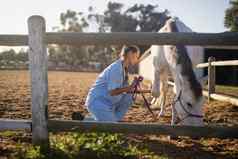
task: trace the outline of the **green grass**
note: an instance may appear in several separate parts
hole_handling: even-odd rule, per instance
[[[10,137],[14,136],[18,134],[18,132],[12,131],[2,131],[4,132],[0,132],[0,136],[3,137]]]
[[[238,86],[228,86],[220,85],[216,85],[216,92],[219,93],[230,95],[238,97]]]
[[[216,85],[216,93],[218,93],[226,95],[230,95],[236,97],[238,97],[238,86],[234,86],[220,85]],[[207,90],[208,87],[207,84],[204,88]]]
[[[50,143],[51,151],[47,153],[43,153],[38,146],[33,146],[30,144],[18,144],[12,157],[19,159],[44,159],[48,158],[57,159],[72,159],[76,158],[89,159],[118,159],[122,158],[129,159],[145,158],[152,159],[165,159],[168,157],[163,157],[157,156],[153,153],[149,151],[146,145],[140,145],[135,143],[131,143],[126,137],[120,134],[96,133],[65,133],[63,134],[51,135],[50,139]]]

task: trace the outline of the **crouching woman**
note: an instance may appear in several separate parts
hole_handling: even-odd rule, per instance
[[[121,121],[124,116],[133,102],[131,91],[133,90],[134,86],[128,84],[128,67],[132,66],[138,63],[139,55],[140,57],[140,52],[138,47],[133,45],[134,46],[126,46],[122,49],[121,53],[120,58],[107,67],[97,78],[95,82],[92,86],[88,93],[87,98],[85,104],[93,119],[97,121],[109,121],[114,122]]]

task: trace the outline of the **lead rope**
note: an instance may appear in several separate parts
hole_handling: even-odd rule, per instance
[[[135,77],[133,82],[134,84],[134,89],[132,93],[132,98],[134,102],[136,99],[138,90],[141,90],[140,84],[143,80],[143,77],[141,76],[137,77]],[[144,105],[148,110],[151,114],[155,121],[157,119],[155,115],[151,109],[150,106],[151,104],[147,101],[146,97],[145,97],[143,92],[140,93],[144,101]]]

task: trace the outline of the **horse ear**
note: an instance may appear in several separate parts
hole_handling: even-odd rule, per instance
[[[205,77],[202,77],[198,80],[202,86],[203,88],[208,82],[208,76],[203,76]]]

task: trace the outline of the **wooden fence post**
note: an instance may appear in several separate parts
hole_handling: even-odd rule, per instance
[[[45,39],[45,21],[43,17],[35,15],[28,18],[29,43],[29,57],[30,63],[29,67],[31,76],[31,98],[32,120],[32,138],[33,144],[38,145],[42,147],[49,147],[48,119],[48,77],[47,72],[48,68],[47,63],[47,53]]]
[[[208,62],[209,66],[208,64],[208,102],[210,102],[211,97],[209,96],[213,93],[215,93],[216,78],[215,67],[216,66],[212,66],[212,62],[216,60],[215,59],[214,57],[209,57]]]

